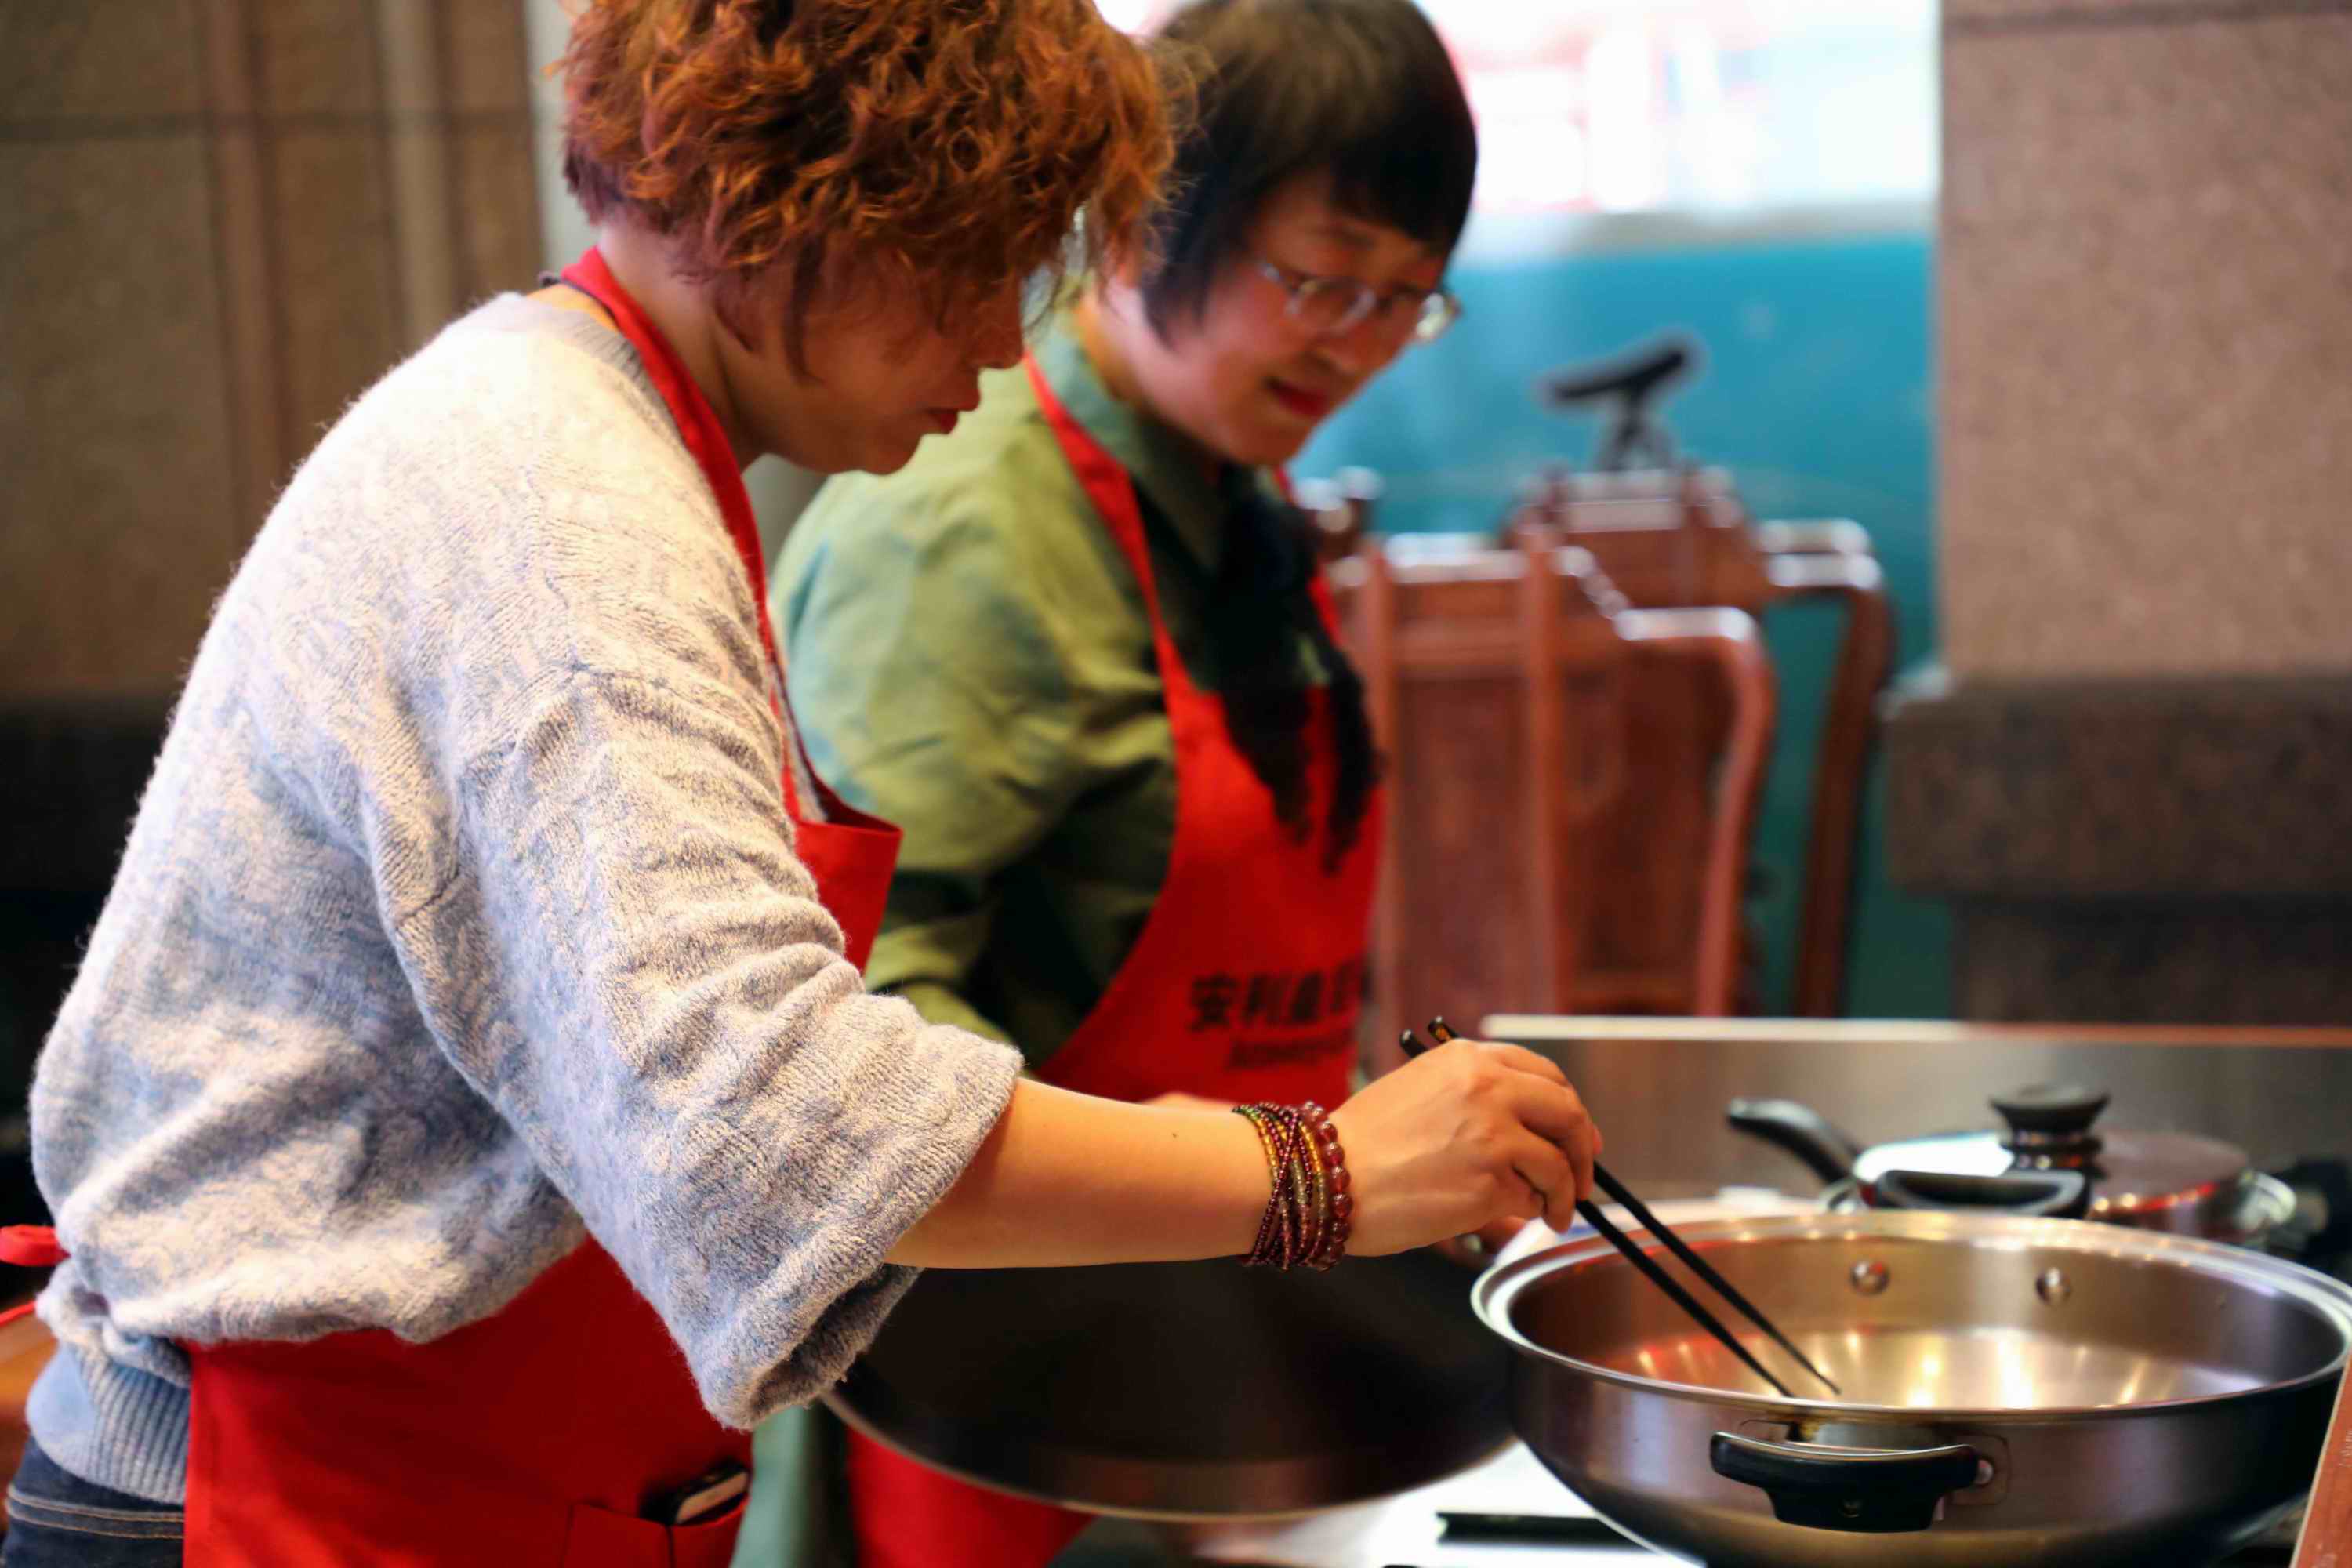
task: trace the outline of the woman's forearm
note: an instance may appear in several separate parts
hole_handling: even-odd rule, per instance
[[[1006,1110],[955,1184],[888,1254],[893,1262],[937,1267],[1027,1267],[1185,1260],[1247,1254],[1267,1207],[1273,1182],[1256,1131],[1227,1111],[1103,1100],[1024,1079]],[[1572,1224],[1577,1200],[1589,1194],[1600,1136],[1558,1066],[1520,1047],[1463,1040],[1444,1046],[1371,1083],[1328,1115],[1349,1175],[1349,1253],[1365,1257],[1397,1251],[1479,1229],[1507,1216]]]
[[[958,1183],[889,1252],[891,1262],[932,1267],[1042,1267],[1193,1259],[1240,1255],[1249,1250],[1270,1193],[1270,1174],[1255,1132],[1242,1118],[1215,1111],[1129,1104],[1083,1096],[1025,1079]]]

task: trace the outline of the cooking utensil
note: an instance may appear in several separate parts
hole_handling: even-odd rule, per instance
[[[1328,1273],[1242,1270],[1230,1260],[1076,1268],[930,1269],[917,1281],[826,1404],[852,1426],[900,1452],[986,1487],[1104,1513],[1164,1519],[1203,1519],[1290,1513],[1360,1501],[1434,1482],[1494,1453],[1510,1436],[1505,1400],[1510,1353],[1476,1321],[1459,1267],[1429,1250],[1348,1260]]]
[[[2244,1151],[2221,1141],[2176,1132],[2094,1131],[2108,1095],[2073,1085],[2047,1085],[1993,1098],[1991,1104],[2006,1124],[2006,1131],[1947,1134],[1864,1148],[1810,1108],[1781,1100],[1733,1100],[1727,1112],[1731,1126],[1795,1154],[1831,1184],[1822,1197],[1832,1207],[1953,1206],[2009,1207],[2018,1212],[2067,1214],[2074,1200],[2063,1174],[2078,1172],[2088,1184],[2082,1218],[2251,1245],[2294,1217],[2296,1196],[2283,1181],[2251,1171]]]
[[[1520,1355],[1513,1373],[1514,1424],[1545,1466],[1612,1523],[1660,1550],[1723,1568],[1838,1568],[1878,1564],[2083,1568],[2146,1562],[2194,1568],[2248,1544],[2291,1508],[2307,1482],[2352,1339],[2352,1288],[2278,1258],[2177,1235],[1979,1214],[1863,1213],[1698,1222],[1683,1232],[1842,1379],[1843,1400],[1780,1399],[1677,1318],[1604,1243],[1580,1238],[1505,1258],[1473,1288],[1479,1316]]]
[[[1739,1292],[1596,1161],[1594,1166],[1594,1182],[1706,1282],[1835,1394],[1838,1387]],[[1736,1340],[1718,1320],[1654,1262],[1591,1202],[1580,1199],[1575,1205],[1580,1215],[1600,1235],[1611,1241],[1623,1257],[1737,1357],[1785,1397],[1791,1392]],[[1428,1024],[1431,1036],[1443,1045],[1457,1037],[1440,1016]],[[1429,1048],[1409,1029],[1402,1032],[1400,1045],[1410,1058]]]
[[[1511,1353],[1477,1321],[1460,1266],[1426,1248],[1389,1257],[1348,1258],[1328,1273],[1243,1269],[1234,1260],[1090,1268],[926,1270],[826,1403],[849,1424],[910,1457],[985,1486],[1097,1512],[1161,1519],[1202,1519],[1293,1513],[1366,1500],[1432,1483],[1488,1458],[1510,1441],[1507,1387]]]
[[[1577,1200],[1575,1209],[1594,1232],[1608,1240],[1630,1264],[1727,1350],[1781,1395],[1790,1396],[1791,1392],[1730,1333],[1721,1321],[1653,1261],[1595,1205],[1586,1200]],[[1409,1029],[1401,1032],[1400,1046],[1408,1058],[1417,1057],[1430,1047]],[[1442,1044],[1455,1037],[1441,1018],[1432,1020],[1431,1032]],[[1739,1302],[1753,1321],[1755,1312]],[[1769,1324],[1759,1324],[1777,1336]]]
[[[1622,1545],[1625,1538],[1605,1521],[1588,1516],[1510,1514],[1439,1510],[1443,1536],[1450,1542],[1458,1542],[1561,1545]]]

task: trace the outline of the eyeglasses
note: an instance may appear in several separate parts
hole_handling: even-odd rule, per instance
[[[1427,343],[1443,335],[1459,318],[1463,309],[1457,298],[1443,288],[1428,290],[1405,288],[1385,293],[1357,279],[1298,273],[1261,258],[1251,258],[1258,271],[1287,293],[1286,315],[1321,338],[1345,335],[1377,314],[1382,326],[1391,330],[1400,318],[1408,324],[1407,337],[1410,342]]]

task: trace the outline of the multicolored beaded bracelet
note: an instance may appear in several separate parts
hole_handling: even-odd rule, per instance
[[[1257,1133],[1269,1164],[1272,1189],[1255,1242],[1244,1261],[1248,1266],[1288,1268],[1303,1264],[1319,1270],[1330,1268],[1343,1257],[1350,1236],[1353,1204],[1350,1180],[1336,1127],[1320,1106],[1310,1100],[1296,1108],[1261,1102],[1234,1108]]]

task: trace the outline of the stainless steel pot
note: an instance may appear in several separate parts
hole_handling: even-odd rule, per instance
[[[2238,1551],[2288,1510],[2308,1485],[2352,1335],[2352,1287],[2250,1250],[2113,1226],[1951,1212],[1718,1220],[1676,1228],[1845,1388],[1843,1400],[1780,1399],[1706,1336],[1601,1240],[1573,1240],[1499,1263],[1473,1290],[1478,1316],[1519,1353],[1512,1376],[1513,1425],[1544,1465],[1612,1524],[1661,1551],[1720,1568],[1845,1568],[1864,1564],[2111,1568],[2141,1563],[2191,1568]],[[1758,1335],[1749,1347],[1769,1362],[1774,1349]]]
[[[1811,1108],[1780,1100],[1736,1100],[1727,1110],[1730,1126],[1794,1153],[1829,1184],[1822,1199],[1830,1208],[1972,1208],[2093,1220],[2245,1245],[2256,1245],[2295,1215],[2297,1196],[2283,1181],[2251,1169],[2243,1150],[2218,1140],[2174,1131],[2097,1131],[2095,1123],[2109,1100],[2105,1092],[2068,1085],[2044,1085],[1992,1099],[2005,1131],[1949,1133],[1861,1147]]]

